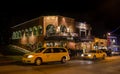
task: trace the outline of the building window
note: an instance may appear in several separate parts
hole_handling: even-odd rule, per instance
[[[20,30],[19,32],[19,38],[23,37],[22,36],[22,34]]]
[[[16,33],[16,39],[19,39],[19,34],[17,30]]]
[[[85,32],[83,31],[81,31],[81,37],[85,37]]]
[[[28,29],[25,29],[25,36],[28,37],[29,36],[28,31]]]
[[[67,32],[67,29],[65,25],[61,25],[60,28],[60,32],[64,32],[63,33]]]
[[[22,34],[22,38],[24,34],[24,30],[22,30],[21,32]]]
[[[32,28],[29,28],[29,36],[33,35],[32,34]]]
[[[42,35],[43,31],[43,29],[41,25],[39,26],[38,27],[38,34],[41,35]]]
[[[38,36],[38,31],[36,26],[34,26],[33,29],[33,34],[36,36]]]
[[[46,29],[46,35],[49,36],[55,35],[56,32],[55,27],[55,26],[51,24],[47,26]]]
[[[16,39],[16,32],[13,32],[12,37],[12,39]]]

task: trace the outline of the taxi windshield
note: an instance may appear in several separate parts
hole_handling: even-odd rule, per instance
[[[34,51],[35,53],[39,53],[43,51],[45,48],[39,48]]]

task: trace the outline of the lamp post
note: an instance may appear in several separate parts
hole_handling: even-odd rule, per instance
[[[107,33],[107,46],[109,49],[110,45],[110,39],[111,33]]]
[[[112,33],[107,33],[107,36],[110,36],[111,34]]]

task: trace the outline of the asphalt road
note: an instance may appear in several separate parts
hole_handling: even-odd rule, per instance
[[[71,60],[64,64],[59,63],[61,62],[49,63],[45,63],[40,66],[37,66],[29,64],[25,65],[19,62],[13,63],[6,65],[4,65],[0,66],[0,74],[119,74],[120,72],[120,56],[115,56],[117,57],[107,57],[106,60],[99,60],[95,61],[89,60]]]

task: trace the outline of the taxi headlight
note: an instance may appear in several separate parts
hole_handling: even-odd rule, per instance
[[[89,58],[91,55],[92,54],[88,54]]]
[[[34,56],[32,55],[28,55],[27,59],[28,58],[32,58]]]
[[[85,54],[81,54],[82,58],[84,55]]]

